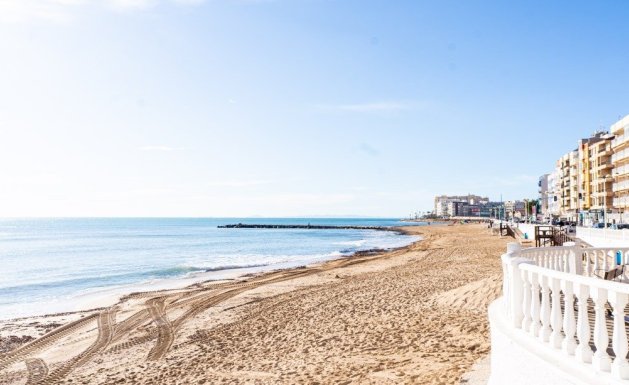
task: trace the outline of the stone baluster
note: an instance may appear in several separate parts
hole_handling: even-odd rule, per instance
[[[562,280],[561,285],[562,290],[564,293],[564,306],[563,325],[563,329],[565,336],[562,342],[562,350],[569,355],[574,355],[577,344],[574,337],[575,335],[576,327],[574,315],[574,299],[572,282],[564,280]]]
[[[607,254],[607,252],[603,250],[600,251],[600,252],[602,259],[602,267],[603,271],[608,271],[609,269]]]
[[[524,270],[520,270],[521,272],[523,287],[523,303],[522,301],[523,310],[522,329],[527,332],[530,330],[531,320],[531,284],[529,278],[529,273]]]
[[[592,250],[591,252],[591,256],[593,259],[593,265],[592,274],[598,274],[599,266],[600,266],[599,263],[598,253],[596,250]]]
[[[585,275],[589,277],[592,276],[592,269],[591,258],[591,254],[588,250],[584,253],[585,257],[585,268],[586,272]]]
[[[596,349],[593,358],[593,364],[596,370],[603,371],[610,371],[611,365],[611,360],[607,352],[609,342],[605,316],[605,305],[607,301],[607,291],[604,289],[592,287],[590,294],[594,303],[595,317],[595,321],[593,338]]]
[[[540,330],[539,337],[543,342],[548,342],[551,333],[550,322],[550,314],[549,289],[549,285],[547,277],[539,275],[539,280],[541,288],[541,295],[542,293],[540,314],[542,326]]]
[[[629,364],[626,358],[629,349],[628,344],[625,326],[625,307],[628,301],[628,294],[620,293],[613,291],[609,291],[609,300],[613,308],[613,314],[614,318],[613,323],[612,347],[616,357],[612,364],[612,375],[619,379],[629,379]]]
[[[530,330],[530,334],[534,337],[538,337],[541,326],[540,321],[540,289],[538,277],[536,273],[532,272],[528,272],[528,276],[530,284],[531,290],[531,294],[530,299],[531,303],[530,312],[531,319]]]
[[[552,297],[550,319],[552,328],[552,332],[550,336],[550,340],[553,347],[560,349],[562,344],[563,337],[562,332],[562,319],[560,297],[560,283],[558,279],[554,278],[548,278],[550,288],[552,293]]]
[[[589,285],[578,284],[574,284],[574,290],[577,297],[578,312],[577,321],[577,337],[579,342],[575,351],[575,355],[580,362],[587,363],[592,363],[592,351],[589,345],[591,328],[589,324],[588,311]]]
[[[552,250],[548,253],[550,254],[549,259],[549,264],[548,268],[552,270],[556,270],[556,258],[557,252],[556,250]]]

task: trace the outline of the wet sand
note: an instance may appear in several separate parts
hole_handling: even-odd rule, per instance
[[[489,352],[489,337],[486,307],[500,292],[500,257],[509,239],[491,235],[485,225],[413,226],[405,231],[423,236],[423,240],[400,250],[372,255],[359,255],[312,266],[263,274],[221,283],[205,282],[183,289],[133,294],[125,297],[118,304],[99,310],[0,322],[0,384],[53,384],[58,383],[77,384],[373,384],[458,384],[463,373]]]

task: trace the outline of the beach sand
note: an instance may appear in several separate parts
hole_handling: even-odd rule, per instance
[[[462,375],[490,351],[486,308],[500,294],[501,280],[500,257],[510,239],[491,235],[485,225],[409,227],[405,230],[425,238],[411,246],[387,253],[360,255],[312,266],[263,274],[220,283],[206,282],[183,289],[128,295],[114,306],[98,310],[0,322],[0,384],[57,384],[344,384],[458,384]]]

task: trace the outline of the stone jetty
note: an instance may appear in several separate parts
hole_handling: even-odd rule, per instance
[[[237,224],[219,225],[218,228],[230,228],[253,229],[346,229],[365,230],[398,231],[393,228],[382,226],[345,226],[323,225],[314,225],[308,224],[304,225],[294,224],[289,225],[287,224],[247,224],[239,223]]]

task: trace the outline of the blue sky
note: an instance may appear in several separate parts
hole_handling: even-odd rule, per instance
[[[557,157],[576,147],[577,140],[629,113],[629,70],[629,27],[624,19],[629,7],[620,2],[377,1],[287,0],[0,0],[0,216],[281,216],[336,215],[399,216],[431,208],[433,195],[478,193],[496,200],[535,197],[537,176],[551,170]]]

